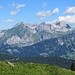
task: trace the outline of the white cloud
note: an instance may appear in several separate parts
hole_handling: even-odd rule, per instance
[[[59,12],[59,10],[60,9],[56,8],[51,12],[50,10],[44,11],[40,11],[35,14],[41,19],[39,20],[42,20],[44,19],[44,17],[51,16]]]
[[[4,23],[15,22],[13,21],[15,20],[9,19],[6,20],[1,22]]]
[[[65,14],[75,14],[75,7],[68,7],[66,11],[65,10]]]
[[[16,6],[16,9],[19,9],[26,6],[25,4],[20,4]]]
[[[37,16],[41,17],[50,16],[51,14],[50,10],[46,11],[41,11],[36,14]]]
[[[69,24],[75,24],[75,15],[71,16],[68,15],[68,16],[63,17],[65,16],[60,16],[58,19],[58,21],[63,21]]]
[[[11,11],[10,14],[12,15],[16,15],[19,11],[19,9],[15,10],[17,11]]]
[[[54,23],[55,24],[57,22],[63,22],[71,25],[75,25],[75,15],[71,16],[67,15],[68,16],[60,16],[56,19],[51,22],[45,22],[48,23],[53,24]]]
[[[48,6],[47,5],[47,3],[45,2],[44,1],[42,7]]]
[[[59,9],[57,8],[55,8],[52,13],[53,14],[55,14],[59,12]]]
[[[16,11],[12,11],[11,10],[10,15],[15,15],[20,11],[21,10],[19,9],[27,5],[23,4],[15,4],[14,2],[10,5],[13,7],[15,7]]]

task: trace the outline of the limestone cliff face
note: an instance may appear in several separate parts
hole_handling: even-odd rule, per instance
[[[1,34],[0,39],[0,44],[4,43],[5,44],[22,47],[25,46],[29,46],[36,43],[41,41],[44,40],[52,38],[60,37],[69,33],[70,31],[71,33],[73,29],[67,24],[65,23],[60,22],[53,24],[45,23],[45,22],[38,24],[29,24],[21,22],[19,23],[18,23],[13,27],[12,28],[7,30],[4,32],[0,32],[0,36]]]

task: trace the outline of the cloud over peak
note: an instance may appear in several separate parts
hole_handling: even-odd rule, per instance
[[[68,16],[60,16],[56,19],[51,22],[47,22],[47,23],[51,23],[54,24],[58,22],[63,22],[67,24],[74,25],[75,25],[75,15],[69,16],[71,15],[66,15]]]
[[[58,21],[63,21],[69,24],[75,24],[75,15],[71,16],[67,15],[68,16],[63,17],[65,16],[60,16],[58,19]]]
[[[68,7],[66,11],[65,10],[65,14],[75,14],[75,6],[73,7]]]

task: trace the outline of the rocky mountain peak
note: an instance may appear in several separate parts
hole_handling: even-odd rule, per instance
[[[69,24],[65,24],[67,23],[62,21],[61,22],[57,22],[56,25],[59,26],[67,28],[71,28]]]
[[[64,35],[66,35],[64,33],[65,31],[67,35],[68,31],[71,31],[69,30],[73,28],[69,28],[71,27],[67,24],[63,22],[59,22],[55,24],[48,24],[44,22],[43,22],[39,24],[32,24],[21,22],[19,24],[18,22],[15,26],[4,33],[5,32],[1,33],[3,32],[0,33],[0,37],[3,36],[0,40],[1,43],[0,44],[3,43],[12,44],[10,45],[14,44],[14,45],[18,44],[20,46],[27,46],[38,42],[42,41],[42,38],[44,40],[57,37]]]
[[[71,28],[70,25],[66,24],[66,28]]]
[[[45,25],[47,23],[43,22],[39,25]]]
[[[29,24],[27,24],[23,22],[19,22],[21,23],[17,23],[14,27],[22,27],[22,28],[27,26]]]

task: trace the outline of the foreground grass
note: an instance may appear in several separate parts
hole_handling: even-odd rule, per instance
[[[6,62],[0,62],[0,75],[75,75],[75,72],[73,71],[68,70],[61,68],[57,66],[52,66],[44,64],[38,64],[28,63],[26,64],[22,62],[18,63],[14,63],[14,67],[10,65]]]

